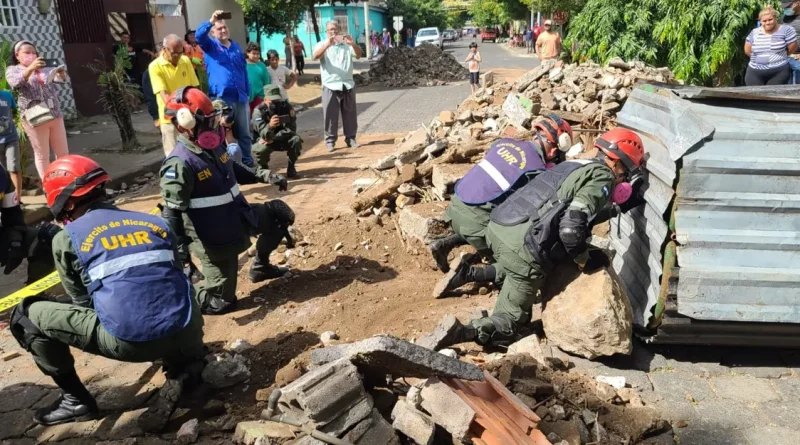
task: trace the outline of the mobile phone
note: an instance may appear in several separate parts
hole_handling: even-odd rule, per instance
[[[335,43],[339,44],[344,42],[344,36],[338,35],[334,37],[334,39]]]
[[[50,67],[55,68],[59,66],[60,64],[58,60],[59,59],[43,59],[46,65],[46,67]]]
[[[291,117],[290,115],[281,115],[277,117],[279,117],[279,120],[281,124],[286,124],[290,123],[292,118]]]
[[[224,12],[220,14],[219,17],[220,18],[224,20],[228,20],[232,19],[232,13],[230,12]]]

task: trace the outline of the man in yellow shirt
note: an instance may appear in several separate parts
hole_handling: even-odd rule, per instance
[[[548,18],[543,25],[545,29],[536,40],[536,50],[540,60],[555,59],[559,58],[562,47],[562,40],[559,33],[551,31],[552,23]]]
[[[199,82],[192,63],[188,57],[184,56],[184,41],[178,36],[173,33],[164,38],[163,47],[160,57],[151,62],[148,69],[153,90],[157,100],[164,153],[167,157],[174,148],[177,142],[178,133],[171,121],[164,116],[165,104],[171,94],[183,87],[192,86],[199,87]]]

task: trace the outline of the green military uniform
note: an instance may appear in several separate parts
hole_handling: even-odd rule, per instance
[[[259,166],[264,169],[269,169],[271,154],[275,151],[286,151],[289,162],[289,175],[291,178],[294,166],[301,153],[303,140],[297,133],[297,121],[295,111],[288,102],[284,104],[287,108],[292,121],[272,129],[269,124],[271,115],[270,104],[265,102],[255,108],[251,121],[251,126],[256,135],[252,149],[253,156]],[[277,86],[267,85],[265,89],[267,99],[274,102],[283,101],[280,90]],[[268,91],[271,87],[278,90],[274,93]]]
[[[534,221],[529,220],[514,226],[506,226],[490,221],[486,229],[486,242],[497,262],[498,270],[504,269],[505,277],[493,313],[490,317],[473,320],[472,324],[478,331],[478,343],[488,344],[496,330],[509,335],[530,321],[532,305],[546,277],[545,267],[537,263],[534,255],[526,245],[525,238]],[[615,176],[605,164],[597,163],[590,163],[572,172],[558,188],[557,195],[562,202],[570,202],[568,210],[577,210],[589,216],[589,220],[605,206],[615,182]],[[585,250],[574,257],[575,262],[579,264],[585,263],[589,252]],[[553,236],[559,236],[557,230]]]
[[[204,280],[195,286],[196,298],[204,311],[215,298],[228,303],[236,302],[236,288],[239,271],[238,256],[252,246],[251,237],[258,236],[257,251],[270,252],[278,246],[285,233],[275,229],[267,207],[263,204],[250,204],[259,220],[255,226],[240,219],[243,226],[242,236],[237,242],[222,248],[212,248],[205,245],[198,235],[187,213],[196,179],[191,169],[179,157],[172,157],[165,160],[160,172],[160,179],[161,194],[168,207],[182,213],[183,226],[187,237],[192,240],[190,247],[192,254],[200,260]],[[178,140],[193,152],[203,157],[213,157],[212,151],[202,150],[181,134]],[[242,179],[237,175],[238,183],[244,183]],[[262,170],[268,177],[270,172]],[[224,226],[219,230],[227,230]],[[245,167],[236,165],[240,169]],[[168,170],[171,174],[165,175]]]

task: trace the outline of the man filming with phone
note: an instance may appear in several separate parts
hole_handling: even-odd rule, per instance
[[[353,77],[353,60],[362,57],[362,51],[350,35],[340,35],[337,21],[329,21],[326,26],[327,39],[320,42],[314,47],[314,60],[320,60],[321,79],[323,87],[322,101],[325,141],[328,152],[332,152],[338,137],[338,124],[340,112],[342,117],[345,140],[348,147],[357,148],[356,135],[358,128],[356,102],[355,83]]]
[[[296,169],[296,162],[301,153],[303,140],[297,133],[296,115],[295,111],[288,101],[282,96],[280,86],[275,84],[264,86],[265,99],[263,103],[257,106],[253,112],[252,127],[258,137],[253,147],[253,155],[260,169],[268,170],[271,154],[275,151],[287,151],[288,163],[286,177],[290,179],[301,178]]]

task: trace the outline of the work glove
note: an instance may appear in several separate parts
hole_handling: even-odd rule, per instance
[[[283,192],[288,190],[288,184],[287,180],[283,175],[275,174],[271,174],[269,177],[269,183],[273,185],[278,186],[279,190]]]
[[[601,250],[590,250],[588,252],[589,258],[584,264],[579,266],[582,272],[587,273],[592,273],[596,271],[609,266],[610,264],[610,260],[608,256]]]
[[[4,263],[4,275],[8,275],[18,267],[26,257],[24,246],[25,244],[25,227],[13,227],[8,229],[6,236],[5,245],[0,247],[1,248],[7,251]]]
[[[191,281],[192,277],[196,274],[200,273],[198,269],[193,262],[191,256],[189,248],[189,243],[184,240],[180,240],[183,241],[179,244],[177,249],[179,258],[183,267],[182,269],[187,278]]]

